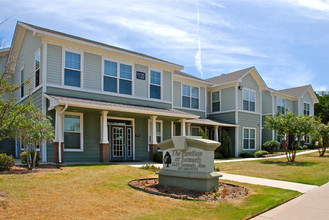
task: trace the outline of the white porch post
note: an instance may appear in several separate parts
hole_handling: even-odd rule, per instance
[[[186,136],[186,131],[185,133],[186,129],[186,119],[182,119],[180,120],[181,122],[181,136]]]
[[[171,121],[171,137],[175,136],[174,135],[174,121]]]
[[[55,138],[54,142],[58,142],[58,162],[61,163],[62,163],[62,148],[63,136],[62,138],[63,130],[63,125],[62,127],[63,117],[62,110],[63,108],[59,106],[56,106],[55,108],[56,112],[55,123]]]
[[[108,111],[101,111],[101,119],[102,123],[101,130],[101,143],[103,144],[107,144],[109,143],[108,134],[107,121],[107,117]]]
[[[191,136],[191,123],[186,123],[187,129],[187,136]]]
[[[218,127],[220,126],[216,125],[214,127],[214,140],[218,142],[219,141],[218,134]]]
[[[157,144],[156,135],[156,120],[157,116],[150,116],[151,122],[151,144]]]

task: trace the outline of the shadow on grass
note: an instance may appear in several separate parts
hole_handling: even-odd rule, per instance
[[[272,164],[280,166],[284,166],[301,167],[305,167],[312,166],[317,164],[319,163],[311,162],[301,162],[297,161],[293,162],[281,161],[261,161],[258,163],[265,164]]]

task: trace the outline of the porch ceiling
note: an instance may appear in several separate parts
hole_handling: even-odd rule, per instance
[[[174,109],[166,109],[151,107],[135,105],[122,104],[104,101],[91,100],[78,98],[60,96],[52,95],[45,95],[50,102],[50,106],[49,106],[48,110],[53,110],[56,106],[67,105],[71,107],[78,107],[91,109],[106,110],[111,111],[124,112],[136,114],[162,116],[179,118],[192,119],[198,119],[200,116],[195,115],[185,112]]]
[[[198,118],[200,119],[191,119],[186,121],[186,123],[196,124],[205,125],[210,125],[224,127],[238,127],[238,125],[225,122],[219,120],[209,119],[202,119]]]

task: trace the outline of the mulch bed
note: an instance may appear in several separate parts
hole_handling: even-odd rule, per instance
[[[48,173],[61,172],[62,170],[61,168],[56,166],[57,165],[45,164],[41,164],[43,165],[38,165],[35,170],[28,170],[26,165],[24,166],[15,166],[11,167],[9,171],[1,171],[0,174],[22,174],[39,173]]]
[[[166,196],[177,199],[194,200],[214,202],[221,202],[240,199],[248,196],[251,193],[245,188],[240,186],[224,183],[219,183],[218,192],[200,192],[193,190],[188,190],[177,187],[169,186],[164,186],[159,184],[158,178],[149,178],[145,179],[132,180],[128,183],[131,187],[149,193],[157,195]]]

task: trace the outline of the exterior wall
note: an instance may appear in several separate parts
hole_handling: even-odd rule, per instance
[[[6,64],[8,59],[8,55],[10,54],[6,53],[2,54],[0,52],[0,74],[4,73],[6,68]]]
[[[19,55],[17,59],[14,78],[14,82],[17,86],[21,84],[20,80],[21,72],[24,67],[24,72],[23,81],[31,80],[29,84],[25,84],[24,89],[24,94],[26,95],[35,88],[35,60],[34,62],[36,52],[40,49],[40,84],[42,84],[43,78],[42,69],[42,65],[43,61],[42,60],[43,56],[42,51],[42,38],[35,36],[34,37],[31,31],[27,30],[24,37]],[[20,89],[14,93],[14,97],[18,100],[20,99]]]
[[[222,113],[212,114],[208,117],[215,119],[221,120],[229,123],[234,123],[232,124],[236,123],[235,120],[235,112],[225,112],[227,113]]]
[[[221,111],[225,111],[234,110],[235,108],[235,87],[229,87],[231,88],[226,88],[221,90]]]
[[[201,118],[205,118],[206,117],[206,113],[201,111],[194,111],[193,109],[189,109],[185,108],[184,109],[178,108],[177,110],[189,113],[200,116]]]
[[[271,97],[270,91],[266,91],[262,93],[262,114],[271,114],[273,110],[272,95]]]
[[[262,144],[263,144],[267,141],[273,140],[271,139],[273,138],[272,135],[273,135],[272,130],[270,130],[266,128],[265,127],[266,116],[263,116],[262,119],[262,127],[263,125],[262,134]]]
[[[174,81],[173,84],[174,85],[173,92],[175,95],[173,97],[173,105],[179,107],[183,104],[180,103],[182,102],[182,98],[180,97],[182,97],[181,84],[180,82]]]
[[[293,101],[285,99],[286,109],[288,109],[288,112],[294,112],[293,105]]]
[[[300,112],[299,111],[298,101],[293,101],[293,113],[294,113],[297,115],[302,113]]]
[[[312,99],[308,91],[303,95],[303,96],[300,102],[300,114],[304,114],[304,102],[309,103],[310,105],[310,115],[314,116],[314,104]]]
[[[15,157],[15,141],[12,139],[5,139],[1,141],[0,142],[0,153],[6,153],[7,155],[11,155]]]
[[[47,83],[48,83],[60,86],[61,84],[62,64],[62,48],[59,46],[48,44],[47,47]]]
[[[239,110],[243,110],[243,104],[242,106],[243,100],[242,98],[243,90],[246,89],[254,90],[256,95],[256,104],[255,108],[256,112],[260,113],[260,96],[259,87],[258,85],[251,75],[252,74],[249,74],[245,76],[240,84],[243,88],[242,90],[238,90],[238,108]]]
[[[162,95],[164,100],[167,101],[172,101],[172,73],[167,71],[164,71],[162,72],[163,76],[162,91],[163,91]]]
[[[238,145],[239,153],[244,152],[254,152],[260,150],[260,130],[259,132],[260,126],[260,119],[259,115],[255,114],[246,113],[242,112],[239,112],[238,118],[239,122],[239,134]],[[243,128],[255,128],[256,130],[256,149],[254,150],[243,150],[242,147],[243,149],[242,143],[243,145]]]
[[[87,53],[84,53],[84,58],[83,77],[83,88],[86,89],[90,90],[101,91],[101,70],[102,60],[101,56],[89,53],[85,52]]]
[[[134,95],[137,97],[148,97],[149,85],[148,87],[149,75],[147,74],[145,74],[145,80],[137,80],[137,78],[134,82]],[[143,65],[135,64],[135,71],[139,71],[141,72],[148,73],[149,71],[148,67]]]

